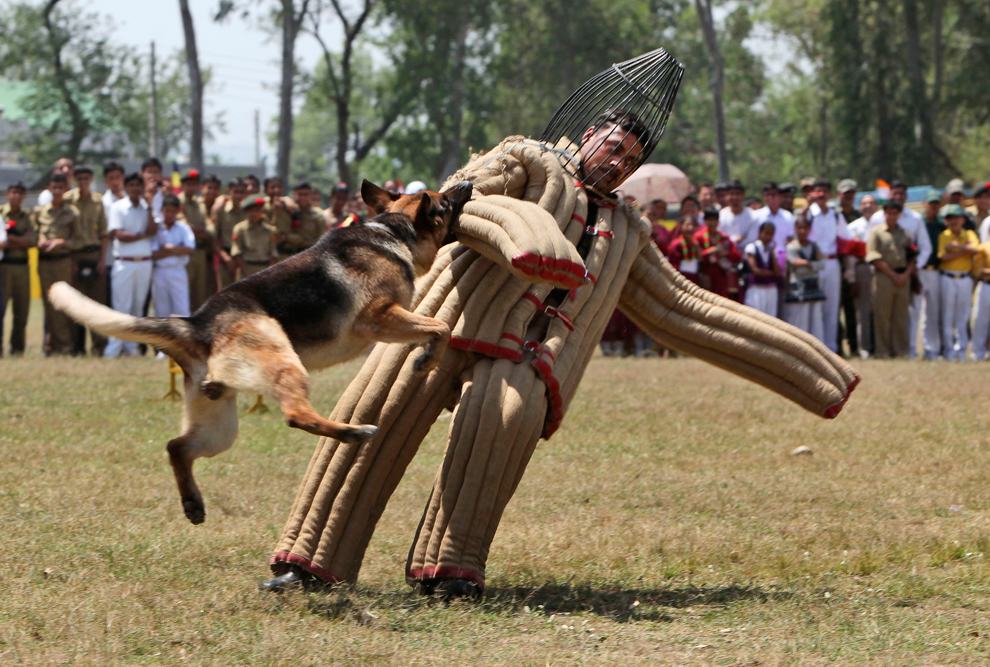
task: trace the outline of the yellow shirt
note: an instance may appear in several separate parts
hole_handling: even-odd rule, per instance
[[[967,255],[948,260],[942,260],[946,252],[946,248],[949,243],[963,244],[976,248],[980,243],[974,231],[963,229],[959,235],[954,235],[950,229],[946,229],[938,237],[937,255],[940,260],[939,268],[944,271],[964,272],[968,273],[972,270],[973,256]]]
[[[983,270],[990,268],[990,242],[980,245],[978,254],[974,255],[972,259],[972,275],[974,279],[981,280],[986,280],[990,283],[990,277],[983,277]]]

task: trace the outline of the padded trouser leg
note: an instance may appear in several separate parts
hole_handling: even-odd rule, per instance
[[[465,384],[451,424],[450,442],[407,560],[407,578],[411,581],[457,578],[469,579],[483,588],[487,554],[503,512],[519,482],[542,432],[546,417],[545,387],[529,364],[486,359],[475,363]]]
[[[378,519],[413,455],[443,408],[456,397],[457,379],[467,357],[454,351],[447,351],[437,369],[427,375],[413,372],[413,364],[420,352],[418,346],[378,344],[338,403],[330,418],[340,421],[379,425],[376,437],[360,445],[352,445],[325,438],[321,439],[312,458],[271,564],[277,574],[288,564],[296,564],[327,582],[353,581],[357,576],[364,553]]]

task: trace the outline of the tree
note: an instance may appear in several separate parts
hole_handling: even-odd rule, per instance
[[[185,58],[188,71],[190,98],[191,131],[190,142],[190,161],[196,169],[203,170],[203,95],[204,87],[202,75],[200,69],[194,25],[189,7],[188,0],[179,0],[180,10],[183,26],[185,46]]]
[[[718,173],[720,179],[725,180],[729,178],[729,170],[725,131],[725,118],[723,100],[724,78],[724,65],[717,38],[712,11],[712,0],[695,0],[695,4],[706,45],[708,50],[710,63],[712,96],[714,108],[714,119],[716,131],[716,150],[718,158]]]

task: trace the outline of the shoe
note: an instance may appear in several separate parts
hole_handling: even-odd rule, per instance
[[[269,592],[279,593],[294,589],[317,590],[327,587],[324,583],[313,575],[294,565],[290,565],[288,570],[283,574],[264,581],[259,584],[259,590]]]

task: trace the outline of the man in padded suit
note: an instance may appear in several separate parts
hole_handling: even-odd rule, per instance
[[[849,368],[811,337],[752,310],[701,290],[679,275],[650,243],[650,223],[610,193],[646,159],[644,146],[652,146],[651,131],[629,111],[611,110],[593,119],[580,137],[578,183],[568,177],[560,201],[571,198],[557,224],[583,260],[583,284],[575,288],[558,276],[542,285],[510,275],[517,258],[505,264],[455,243],[445,247],[418,294],[417,312],[432,312],[441,299],[463,299],[463,310],[453,313],[451,347],[429,374],[414,373],[415,346],[378,343],[333,413],[354,423],[376,423],[380,430],[371,440],[356,446],[322,438],[314,454],[270,566],[276,575],[261,586],[275,592],[299,585],[323,585],[355,580],[374,527],[418,446],[444,407],[453,408],[448,447],[407,558],[405,578],[423,593],[474,597],[483,592],[488,551],[505,507],[516,488],[539,439],[554,433],[616,305],[658,341],[751,379],[828,418],[836,415],[858,379]],[[477,198],[530,199],[522,165],[537,164],[555,148],[519,137],[507,139],[450,178],[473,181]]]

